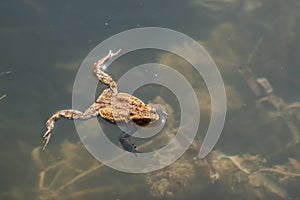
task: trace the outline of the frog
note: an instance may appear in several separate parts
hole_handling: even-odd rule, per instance
[[[166,120],[167,113],[162,109],[160,105],[152,104],[150,103],[146,104],[140,99],[130,94],[118,92],[118,86],[116,81],[104,71],[107,69],[107,62],[121,53],[121,48],[114,53],[111,49],[107,55],[94,63],[93,73],[100,83],[105,84],[109,88],[104,89],[97,99],[84,112],[72,109],[60,110],[54,113],[46,122],[46,127],[47,131],[43,134],[43,151],[47,146],[51,137],[55,122],[61,118],[65,118],[71,120],[87,120],[93,117],[100,117],[109,122],[115,124],[123,124],[128,125],[130,132],[123,130],[119,136],[119,141],[124,150],[133,153],[143,153],[135,148],[138,148],[131,141],[131,136],[135,131],[137,126],[144,127],[162,120]]]

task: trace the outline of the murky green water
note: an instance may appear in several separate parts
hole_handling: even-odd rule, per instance
[[[299,151],[300,125],[300,78],[300,29],[298,25],[300,4],[297,0],[247,0],[243,0],[131,1],[61,1],[12,0],[0,2],[0,87],[0,150],[1,162],[0,199],[169,199],[299,199],[300,169],[300,156]],[[194,154],[187,152],[184,157],[168,168],[149,174],[127,174],[103,166],[88,153],[82,145],[71,121],[62,120],[57,123],[53,137],[46,151],[41,151],[42,134],[46,131],[44,123],[54,111],[72,107],[72,89],[77,70],[82,61],[93,48],[108,37],[129,29],[148,26],[170,28],[189,35],[203,45],[213,58],[218,66],[225,83],[228,101],[227,117],[221,137],[208,160],[219,173],[219,179],[213,181],[207,168],[193,159]],[[164,52],[146,50],[132,53],[120,59],[109,71],[116,79],[132,67],[142,63],[159,62],[173,67],[186,76],[196,91],[201,109],[201,125],[198,135],[198,139],[203,137],[209,121],[210,104],[205,85],[199,75],[184,61]],[[173,121],[167,123],[171,127],[176,128],[180,119],[178,103],[172,94],[157,86],[147,86],[136,92],[144,101],[153,100],[159,95],[173,110]],[[278,101],[257,102],[266,94],[256,95],[248,86],[246,78],[266,78],[275,90],[268,96]],[[253,75],[238,73],[238,67],[251,70]],[[117,144],[118,133],[112,133],[110,139]],[[104,124],[112,132],[117,131],[108,124]],[[163,145],[157,141],[157,146]]]

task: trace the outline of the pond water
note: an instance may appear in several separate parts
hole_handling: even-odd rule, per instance
[[[207,0],[123,1],[79,1],[11,0],[0,2],[0,87],[0,159],[0,199],[142,199],[295,199],[299,199],[300,169],[300,92],[300,29],[298,25],[300,18],[300,2],[296,0],[219,0],[211,1]],[[63,119],[57,123],[53,132],[53,137],[45,151],[41,150],[43,133],[46,131],[45,122],[57,110],[72,108],[72,90],[77,71],[85,58],[92,49],[107,38],[126,30],[143,27],[163,27],[181,32],[191,37],[204,47],[216,63],[224,81],[227,97],[227,115],[221,137],[206,161],[198,160],[192,147],[177,161],[168,167],[155,172],[138,174],[125,173],[107,167],[90,155],[81,142],[72,121]],[[202,78],[186,60],[167,52],[148,49],[133,52],[123,56],[110,66],[107,72],[117,80],[127,71],[140,64],[156,62],[170,66],[185,76],[192,86],[198,98],[201,112],[201,121],[195,143],[200,144],[204,136],[210,120],[210,101],[206,86]],[[147,102],[160,103],[166,107],[169,115],[164,132],[171,133],[178,128],[181,115],[179,103],[174,94],[167,88],[156,85],[146,85],[135,92],[136,96]],[[170,142],[157,136],[147,140],[137,140],[137,146],[146,151],[154,150]],[[99,119],[110,140],[118,146],[118,129],[113,125]],[[266,82],[274,89],[267,94]],[[106,87],[99,85],[98,95]],[[212,177],[217,170],[220,177]]]

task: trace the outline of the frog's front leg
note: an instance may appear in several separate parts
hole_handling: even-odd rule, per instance
[[[99,104],[95,103],[89,107],[85,112],[83,112],[76,110],[69,109],[67,110],[62,110],[58,111],[55,113],[47,120],[46,125],[47,130],[45,134],[43,135],[44,141],[43,140],[44,145],[43,146],[43,150],[45,149],[50,140],[52,132],[51,134],[51,132],[54,127],[55,122],[62,117],[68,119],[82,119],[82,120],[97,116],[98,114]]]
[[[110,50],[108,54],[108,55],[101,59],[97,61],[94,65],[94,73],[95,75],[101,83],[108,85],[112,91],[112,92],[116,94],[117,92],[117,84],[109,75],[104,72],[105,71],[107,67],[105,64],[114,57],[118,55],[121,51],[121,49],[118,50],[118,51],[114,53]]]
[[[123,131],[119,137],[119,141],[121,144],[124,150],[129,151],[127,152],[137,153],[141,153],[141,152],[136,150],[136,146],[132,143],[131,142],[131,135],[127,134],[124,132]]]

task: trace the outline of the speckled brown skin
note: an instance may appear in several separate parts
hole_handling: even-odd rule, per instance
[[[113,123],[128,123],[133,122],[140,126],[145,126],[155,122],[159,120],[159,116],[155,108],[152,107],[151,104],[145,104],[139,99],[131,95],[124,93],[118,93],[117,87],[117,83],[107,74],[103,71],[106,69],[105,63],[120,53],[121,50],[119,50],[113,54],[111,50],[107,56],[97,61],[94,65],[94,74],[100,82],[109,86],[109,88],[105,89],[100,95],[97,99],[87,110],[83,112],[76,110],[69,109],[67,110],[60,110],[55,113],[47,120],[46,125],[47,131],[43,136],[44,140],[44,144],[43,149],[45,149],[49,141],[51,136],[51,132],[54,127],[54,122],[62,117],[69,119],[88,119],[92,117],[100,116],[105,119]],[[134,147],[130,143],[130,136],[123,132],[119,138],[122,145],[125,150],[133,152],[137,152]]]

